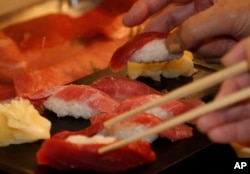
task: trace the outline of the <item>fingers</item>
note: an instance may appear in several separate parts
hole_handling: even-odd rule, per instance
[[[247,38],[243,40],[238,44],[227,54],[222,58],[222,63],[226,66],[228,66],[240,61],[241,60],[245,59],[246,60],[249,62],[249,67],[250,65],[250,51],[249,47],[250,43],[250,37],[247,37]]]
[[[167,38],[167,45],[169,49],[169,51],[175,53],[180,52],[185,49],[189,49],[193,48],[199,44],[203,41],[209,38],[213,38],[217,36],[226,35],[230,35],[231,30],[233,23],[231,18],[227,15],[226,14],[230,13],[229,9],[222,8],[219,6],[213,5],[215,6],[213,6],[206,10],[196,14],[185,20],[178,30],[172,34]],[[215,3],[219,5],[219,2]],[[222,24],[224,25],[219,25]]]
[[[238,105],[234,107],[225,109],[209,114],[206,115],[198,119],[197,120],[197,126],[200,131],[208,134],[213,141],[220,142],[242,141],[246,141],[245,140],[245,137],[239,137],[240,133],[241,133],[245,130],[246,132],[249,128],[249,125],[247,127],[243,127],[249,124],[250,119],[249,115],[248,114],[250,110],[250,102],[248,101],[249,102],[244,105]],[[238,138],[244,138],[244,139],[239,140]],[[230,140],[228,139],[231,138]]]
[[[228,123],[246,118],[250,118],[249,116],[250,108],[250,101],[249,99],[247,104],[247,102],[243,102],[237,105],[214,112],[205,115],[197,119],[197,125],[199,129],[203,132],[207,132],[212,129]],[[250,85],[250,73],[246,73],[239,76],[230,79],[224,82],[221,87],[215,99],[217,99],[230,94],[243,88]]]
[[[123,20],[124,25],[130,27],[141,24],[143,22],[148,18],[157,12],[161,10],[167,6],[168,4],[175,3],[184,3],[184,4],[194,1],[192,0],[140,0],[136,2],[128,12],[124,15]]]
[[[208,62],[213,63],[220,63],[220,58],[224,55],[230,50],[231,50],[234,45],[238,42],[233,39],[229,38],[213,38],[215,39],[211,39],[204,41],[200,44],[199,43],[199,47],[196,47],[193,51],[199,55],[203,58]],[[215,62],[215,58],[218,61],[216,62]]]
[[[249,134],[250,130],[249,123],[250,125],[250,119],[246,119],[248,120],[244,120],[237,122],[235,122],[231,124],[224,125],[224,126],[213,129],[210,131],[208,133],[209,138],[213,141],[218,143],[222,143],[239,142],[249,142],[250,140]]]
[[[242,89],[250,85],[250,74],[248,73],[246,73],[238,76],[225,81],[222,85],[216,97],[216,98],[220,98],[224,96],[228,95],[234,92]]]
[[[137,25],[138,25],[145,21],[146,19],[157,11],[160,10],[166,6],[169,2],[168,0],[156,0],[158,1],[152,0],[140,0],[135,3],[129,11],[129,12],[124,15],[123,20],[124,25],[131,27]]]
[[[167,7],[159,13],[159,15],[154,16],[147,25],[144,30],[144,32],[151,31],[165,32],[167,33],[171,31],[174,28],[178,26],[188,17],[194,14],[196,10],[194,6],[194,3],[191,3],[187,4],[181,4],[183,5],[172,4]]]
[[[215,128],[220,127],[224,125],[228,124],[232,122],[235,122],[242,119],[247,118],[248,118],[247,114],[242,112],[243,107],[238,105],[232,108],[228,108],[224,109],[214,112],[207,114],[197,119],[197,126],[200,131],[206,133]],[[238,111],[238,115],[237,113]],[[239,115],[240,114],[242,115]]]
[[[234,141],[238,141],[242,142],[246,141],[250,141],[250,136],[245,133],[250,131],[250,126],[249,128],[250,120],[249,114],[250,112],[250,99],[246,100],[248,101],[244,101],[236,105],[205,115],[197,119],[197,126],[200,131],[207,133],[211,140],[216,142],[223,143],[228,143]],[[243,88],[250,85],[250,73],[247,72],[227,80],[223,83],[216,97],[216,98],[220,98],[226,95],[230,94]],[[248,60],[250,66],[250,53],[249,49],[250,41],[249,37],[238,44],[229,52],[223,57],[223,63],[227,66],[231,65],[243,59]]]

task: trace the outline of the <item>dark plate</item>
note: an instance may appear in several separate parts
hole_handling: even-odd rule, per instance
[[[152,144],[152,146],[155,151],[157,155],[157,159],[155,162],[141,166],[127,172],[131,174],[136,172],[136,174],[141,173],[145,174],[148,173],[157,173],[166,169],[183,160],[208,147],[212,144],[205,136],[198,132],[199,131],[194,130],[194,136],[190,138],[175,142],[171,142],[165,139],[159,139]],[[60,173],[48,167],[40,166],[36,163],[36,151],[40,148],[42,141],[38,142],[18,145],[11,145],[7,147],[0,147],[0,171],[13,174],[19,173],[36,173],[41,174]],[[166,90],[170,91],[178,87],[196,80],[214,71],[214,70],[207,68],[203,66],[196,65],[197,71],[192,77],[181,77],[177,79],[168,79],[162,78],[161,82],[156,82],[151,80],[147,78],[139,78],[138,80],[142,81],[157,89],[161,91],[165,91]],[[57,118],[54,113],[47,111],[43,115],[47,117],[52,123],[52,127],[51,134],[55,133],[62,130],[78,130],[83,128],[89,125],[89,121],[82,119],[76,119],[69,117]],[[89,84],[98,78],[102,76],[114,74],[108,69],[105,69],[79,80],[74,83],[79,84]],[[205,101],[211,100],[213,97],[218,87],[215,87],[195,94],[192,96],[198,97]],[[118,73],[120,75],[125,75],[125,70]]]

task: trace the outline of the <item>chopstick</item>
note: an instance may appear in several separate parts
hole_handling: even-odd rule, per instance
[[[205,105],[194,109],[171,119],[159,125],[138,134],[132,136],[125,139],[109,145],[103,147],[98,150],[99,154],[103,154],[116,149],[120,147],[124,146],[130,143],[141,139],[144,137],[154,134],[156,134],[162,131],[167,129],[194,119],[202,115],[203,114],[217,110],[222,108],[236,103],[244,100],[248,98],[250,98],[250,87],[246,87],[248,88],[243,89],[240,91],[227,96],[220,99],[215,100]]]
[[[171,100],[182,98],[191,94],[196,93],[203,90],[213,86],[231,77],[242,73],[247,71],[249,69],[247,61],[242,61],[234,65],[221,70],[205,77],[194,82],[179,88],[171,92],[166,94],[159,98],[151,102],[145,104],[132,110],[123,113],[111,119],[104,122],[104,127],[109,127],[114,124],[125,119],[145,111],[149,109],[160,105]]]

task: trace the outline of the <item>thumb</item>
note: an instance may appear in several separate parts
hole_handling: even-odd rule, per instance
[[[169,35],[167,39],[166,44],[170,52],[175,53],[181,52],[182,50],[187,49],[191,49],[195,47],[204,40],[214,38],[212,37],[219,36],[230,35],[232,29],[234,24],[233,23],[232,18],[227,14],[230,13],[225,7],[221,9],[215,5],[206,10],[196,14],[185,20],[181,26],[176,30],[169,34]]]

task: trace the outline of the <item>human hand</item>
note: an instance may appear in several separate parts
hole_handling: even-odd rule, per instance
[[[123,19],[123,23],[127,26],[132,27],[138,25],[142,23],[149,18],[152,17],[152,19],[147,25],[144,29],[144,31],[148,31],[169,32],[174,28],[179,26],[185,19],[198,12],[208,8],[213,5],[214,0],[160,0],[156,1],[152,0],[138,0],[128,12],[124,15]]]
[[[244,142],[250,143],[250,138],[249,134],[250,130],[250,98],[248,100],[224,109],[207,114],[197,119],[196,122],[198,129],[202,132],[207,134],[212,141],[219,143]],[[222,58],[222,61],[225,66],[229,66],[241,60],[246,59],[250,68],[250,37],[248,37],[235,46],[231,51]],[[250,69],[249,71],[236,77],[230,79],[225,81],[222,85],[215,99],[222,97],[240,90],[245,87],[250,86]]]
[[[250,35],[250,20],[249,16],[250,12],[250,0],[238,0],[236,4],[234,0],[221,0],[215,2],[214,5],[209,8],[186,19],[177,30],[168,36],[167,41],[167,46],[170,52],[179,52],[183,50],[183,49],[194,50],[203,56],[209,58],[213,57],[217,58],[220,57],[230,50],[239,40],[249,35]]]

